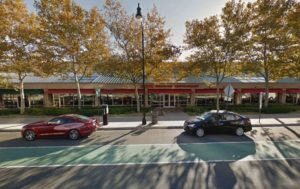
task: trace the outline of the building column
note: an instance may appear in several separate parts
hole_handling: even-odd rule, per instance
[[[298,104],[300,95],[300,93],[296,93],[296,99],[295,104]]]
[[[286,104],[286,91],[287,90],[283,89],[283,93],[278,93],[278,96],[279,104]]]
[[[149,101],[148,94],[148,90],[146,87],[145,92],[145,107],[149,107]]]
[[[99,97],[96,95],[95,96],[95,107],[99,107],[100,105]]]
[[[195,89],[192,89],[191,97],[190,100],[190,104],[191,106],[195,106],[196,104],[196,96]]]
[[[46,89],[44,90],[43,101],[44,107],[51,107],[52,106],[52,102],[51,99],[52,101],[51,94],[48,94],[48,90]]]
[[[61,108],[61,98],[59,93],[58,96],[58,107]]]
[[[28,108],[31,108],[31,95],[29,93],[27,99],[28,97]]]
[[[234,104],[236,105],[240,105],[242,102],[242,93],[241,95],[240,90],[239,90],[235,93],[234,94]]]

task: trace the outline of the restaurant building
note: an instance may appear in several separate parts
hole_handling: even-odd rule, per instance
[[[216,102],[216,89],[214,85],[215,78],[209,77],[204,77],[198,78],[192,77],[188,77],[180,81],[167,83],[156,83],[146,82],[146,106],[171,108],[175,107],[211,105]],[[40,78],[42,77],[27,76],[24,81],[26,107],[70,107],[77,106],[77,92],[75,83],[73,78],[63,79],[58,77]],[[82,106],[98,106],[102,104],[108,104],[112,106],[136,106],[136,101],[134,94],[135,90],[131,82],[118,78],[99,75],[92,75],[94,76],[82,78],[80,82],[82,97]],[[248,78],[244,77],[230,77],[224,79],[220,88],[222,104],[225,95],[223,90],[227,85],[231,84],[235,91],[230,104],[258,104],[259,92],[265,92],[263,78],[257,77]],[[280,80],[270,82],[269,99],[269,103],[286,104],[300,104],[300,80],[285,78]],[[14,89],[8,89],[0,88],[0,108],[15,108],[19,107],[19,91]],[[143,103],[142,96],[143,90],[141,82],[139,89],[141,103]],[[11,80],[17,84],[18,80]]]

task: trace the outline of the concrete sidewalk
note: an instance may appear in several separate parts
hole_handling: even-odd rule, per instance
[[[125,130],[132,129],[140,127],[144,127],[154,129],[163,129],[182,128],[183,124],[185,120],[192,117],[182,112],[167,112],[162,116],[158,116],[158,124],[151,124],[151,116],[146,116],[147,122],[147,126],[142,126],[141,124],[142,116],[138,114],[128,115],[112,116],[108,116],[109,124],[104,126],[102,125],[98,130]],[[300,125],[300,114],[264,114],[261,116],[261,120],[259,124],[258,114],[249,114],[247,115],[251,120],[251,122],[254,127],[257,126],[295,126]],[[15,131],[19,131],[25,125],[29,123],[40,121],[47,120],[51,118],[50,116],[0,116],[0,132]],[[98,117],[101,122],[101,117]]]

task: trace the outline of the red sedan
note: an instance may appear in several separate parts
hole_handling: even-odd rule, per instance
[[[23,126],[21,133],[22,133],[22,137],[29,141],[32,141],[38,138],[45,136],[65,136],[71,139],[72,140],[76,140],[80,137],[86,137],[93,133],[99,126],[99,124],[96,119],[90,118],[85,116],[74,114],[71,114],[67,115],[63,115],[53,118],[48,121],[44,121],[32,123],[27,125]]]

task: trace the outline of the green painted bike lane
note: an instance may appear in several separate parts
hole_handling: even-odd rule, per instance
[[[128,145],[79,146],[75,147],[20,147],[0,148],[0,167],[50,166],[65,166],[88,165],[104,165],[127,164],[169,163],[186,162],[210,162],[221,161],[266,160],[289,159],[300,159],[300,140],[292,141],[268,141],[250,142],[198,143],[182,144],[178,143],[172,144],[150,144]]]

